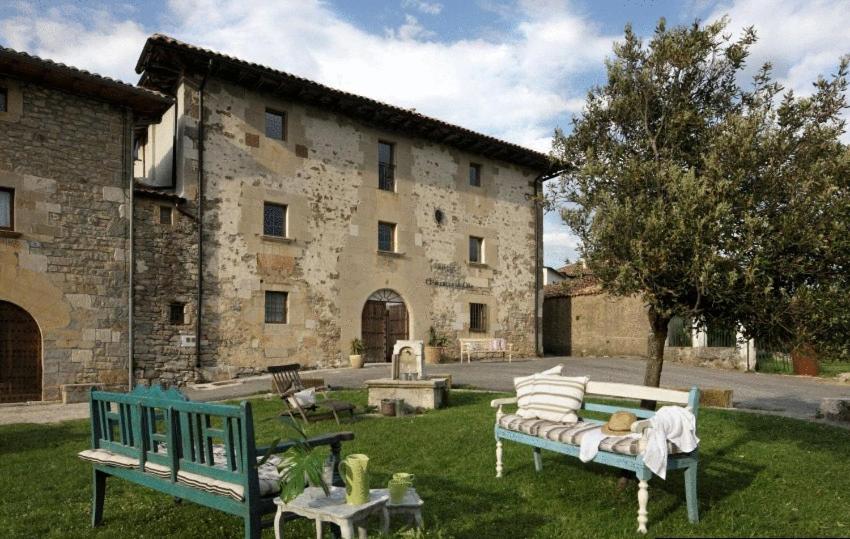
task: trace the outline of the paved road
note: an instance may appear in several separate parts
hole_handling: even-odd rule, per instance
[[[823,397],[850,397],[850,386],[804,377],[750,373],[665,363],[662,376],[662,385],[674,387],[689,387],[693,385],[706,388],[732,389],[734,406],[738,408],[776,413],[792,417],[813,418]],[[642,384],[645,362],[638,358],[594,358],[548,357],[534,360],[516,360],[512,363],[496,362],[477,362],[461,365],[456,363],[428,366],[428,372],[451,374],[455,385],[461,384],[483,389],[513,391],[513,377],[537,372],[558,364],[564,364],[564,374],[589,376],[592,380]],[[389,364],[368,365],[362,369],[338,369],[315,371],[310,373],[322,377],[330,385],[351,388],[362,388],[365,380],[389,376]],[[238,386],[220,387],[214,390],[188,391],[191,398],[209,400],[234,397],[254,392],[269,391],[269,377],[258,377],[244,382]]]
[[[741,409],[774,413],[791,417],[810,419],[814,417],[821,398],[834,397],[850,397],[850,386],[802,377],[749,373],[689,366],[673,363],[665,363],[661,383],[666,386],[685,387],[695,385],[706,388],[732,389],[734,406]],[[593,380],[641,384],[643,379],[644,360],[636,358],[594,358],[548,357],[542,359],[516,360],[512,363],[496,362],[477,362],[462,365],[453,363],[428,367],[430,373],[451,374],[455,385],[461,384],[477,388],[504,391],[513,391],[513,377],[540,371],[560,363],[565,366],[565,374],[588,376]],[[88,417],[88,405],[35,404],[15,406],[0,406],[0,424],[21,423],[47,423]],[[270,391],[270,376],[259,376],[231,382],[201,385],[184,390],[191,399],[206,401],[235,398],[257,393]],[[389,376],[389,364],[377,364],[358,369],[335,369],[312,371],[304,376],[319,376],[334,387],[361,388],[366,380]]]

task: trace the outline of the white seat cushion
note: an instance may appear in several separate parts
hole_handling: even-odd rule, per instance
[[[84,460],[99,464],[115,466],[116,467],[129,469],[138,468],[139,464],[138,459],[115,453],[102,449],[88,449],[78,453],[79,457]]]

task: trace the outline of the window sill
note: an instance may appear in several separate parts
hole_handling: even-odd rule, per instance
[[[379,187],[376,188],[377,191],[385,193],[389,195],[398,195],[398,191],[396,190],[389,190]]]
[[[377,250],[377,254],[390,257],[401,258],[405,256],[404,252],[391,251]]]
[[[288,325],[288,322],[275,322],[265,321],[264,324],[270,326],[284,326]]]
[[[11,238],[13,239],[22,237],[22,233],[17,231],[4,229],[0,229],[0,238]]]
[[[471,267],[473,267],[483,269],[487,269],[490,267],[487,263],[479,262],[471,262],[471,261],[467,264]]]
[[[272,236],[264,235],[260,236],[263,241],[267,241],[276,243],[291,244],[296,242],[296,239],[291,237]]]

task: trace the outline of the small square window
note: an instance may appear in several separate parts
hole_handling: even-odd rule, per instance
[[[0,112],[8,112],[8,93],[6,88],[0,88]]]
[[[5,230],[14,230],[14,189],[8,188],[0,187],[0,229]]]
[[[287,206],[268,202],[264,204],[264,218],[263,233],[265,236],[286,237],[287,233],[286,220],[287,222]]]
[[[469,262],[476,263],[484,263],[483,252],[483,238],[471,236],[469,238]]]
[[[165,225],[173,225],[173,217],[172,208],[169,206],[160,206],[159,220],[160,224]]]
[[[469,167],[469,183],[471,186],[480,187],[481,185],[481,165],[477,164],[471,163]]]
[[[470,303],[470,331],[475,332],[487,332],[487,304]]]
[[[265,323],[274,324],[283,324],[287,323],[287,308],[288,292],[265,291]]]
[[[169,309],[169,320],[171,325],[185,325],[185,304],[183,303],[176,302],[170,304]]]
[[[265,115],[265,131],[266,137],[279,140],[285,140],[286,134],[286,127],[285,123],[286,117],[285,113],[267,109]]]
[[[395,252],[396,248],[395,243],[395,239],[396,225],[391,223],[383,222],[379,222],[378,227],[378,250],[386,252]]]
[[[379,189],[387,191],[395,191],[394,166],[394,149],[393,144],[385,142],[378,142],[378,163]]]

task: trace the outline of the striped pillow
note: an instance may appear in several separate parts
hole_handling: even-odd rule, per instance
[[[515,392],[516,390],[518,410],[520,410],[527,406],[534,391],[534,380],[536,376],[543,375],[560,375],[563,367],[561,364],[538,373],[535,373],[527,376],[514,378]]]
[[[518,407],[517,415],[524,418],[535,418],[558,422],[575,422],[579,420],[576,412],[581,406],[588,377],[566,377],[554,374],[545,374],[541,373],[530,376],[531,380],[522,380],[517,386]],[[522,395],[519,394],[522,387]]]

